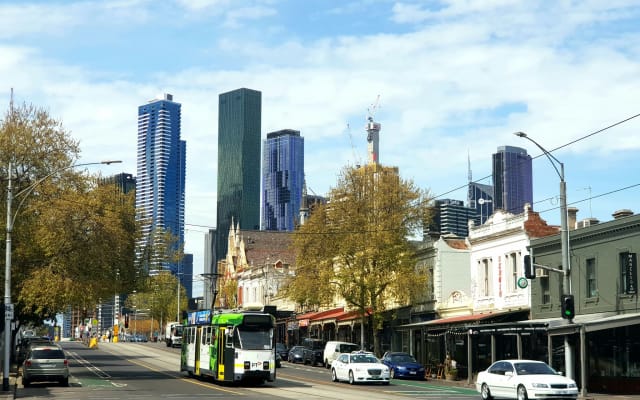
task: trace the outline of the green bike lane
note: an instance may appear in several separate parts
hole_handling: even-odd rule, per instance
[[[417,381],[393,379],[392,385],[384,390],[388,392],[409,397],[421,399],[447,399],[449,400],[456,399],[479,398],[478,392],[474,389],[457,385],[449,385],[442,383],[434,383],[430,381]]]

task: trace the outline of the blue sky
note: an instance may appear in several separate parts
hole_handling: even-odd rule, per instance
[[[550,151],[565,164],[568,202],[579,208],[578,219],[594,217],[606,222],[616,210],[627,208],[639,213],[640,177],[637,156],[640,144],[640,75],[640,6],[635,0],[583,1],[450,0],[446,1],[340,0],[176,0],[50,1],[0,1],[0,90],[8,106],[11,87],[15,89],[15,100],[45,107],[81,142],[82,162],[121,158],[123,165],[101,168],[102,173],[136,172],[137,107],[165,92],[182,104],[182,136],[187,141],[186,250],[194,254],[194,273],[202,272],[204,232],[215,225],[217,158],[217,95],[243,86],[263,92],[263,134],[285,128],[300,130],[305,139],[305,169],[309,187],[319,195],[329,191],[342,167],[367,161],[365,123],[369,107],[380,97],[375,119],[381,124],[380,162],[399,167],[401,175],[441,198],[466,199],[467,167],[469,158],[474,179],[490,185],[491,154],[504,145],[524,147],[534,158],[541,153],[532,143],[511,134],[522,130]],[[533,161],[535,207],[549,223],[560,224],[557,207],[558,177],[548,160],[540,156]],[[629,118],[626,122],[594,134],[590,134]]]

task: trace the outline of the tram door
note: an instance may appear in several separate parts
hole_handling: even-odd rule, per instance
[[[217,341],[217,380],[223,381],[225,372],[225,359],[224,354],[227,341],[226,331],[226,327],[221,326],[216,328],[218,329],[217,336],[218,340]]]
[[[197,326],[196,328],[195,337],[194,349],[195,353],[195,375],[199,376],[200,374],[200,345],[202,342],[202,338],[201,338],[203,330],[201,326]]]
[[[211,369],[210,360],[210,354],[211,336],[212,326],[202,326],[204,327],[199,327],[200,335],[197,354],[198,354],[199,362],[198,366],[200,370],[204,370],[203,373],[208,375],[212,373]]]

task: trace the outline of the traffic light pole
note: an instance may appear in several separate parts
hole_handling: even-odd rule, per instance
[[[560,198],[561,230],[561,240],[562,268],[563,278],[560,282],[561,303],[565,295],[571,295],[570,275],[569,240],[566,193],[566,185],[564,171],[564,164],[538,143],[523,132],[515,132],[514,135],[529,140],[541,150],[548,159],[557,173],[560,179]],[[564,335],[564,342],[565,364],[565,375],[571,379],[575,379],[574,358],[574,352],[569,340],[568,335]],[[567,321],[572,324],[572,319]],[[583,387],[586,382],[582,382]]]

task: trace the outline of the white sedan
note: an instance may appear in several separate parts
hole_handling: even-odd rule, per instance
[[[575,399],[578,395],[578,389],[575,381],[559,374],[544,362],[529,360],[501,360],[494,363],[486,370],[479,373],[475,385],[483,400],[488,400],[494,398],[506,398],[522,400],[532,399],[557,398]]]
[[[331,364],[332,379],[334,382],[343,381],[347,381],[351,384],[362,382],[378,382],[388,386],[390,380],[390,374],[389,367],[381,363],[379,359],[375,357],[372,353],[360,352],[340,354]]]

